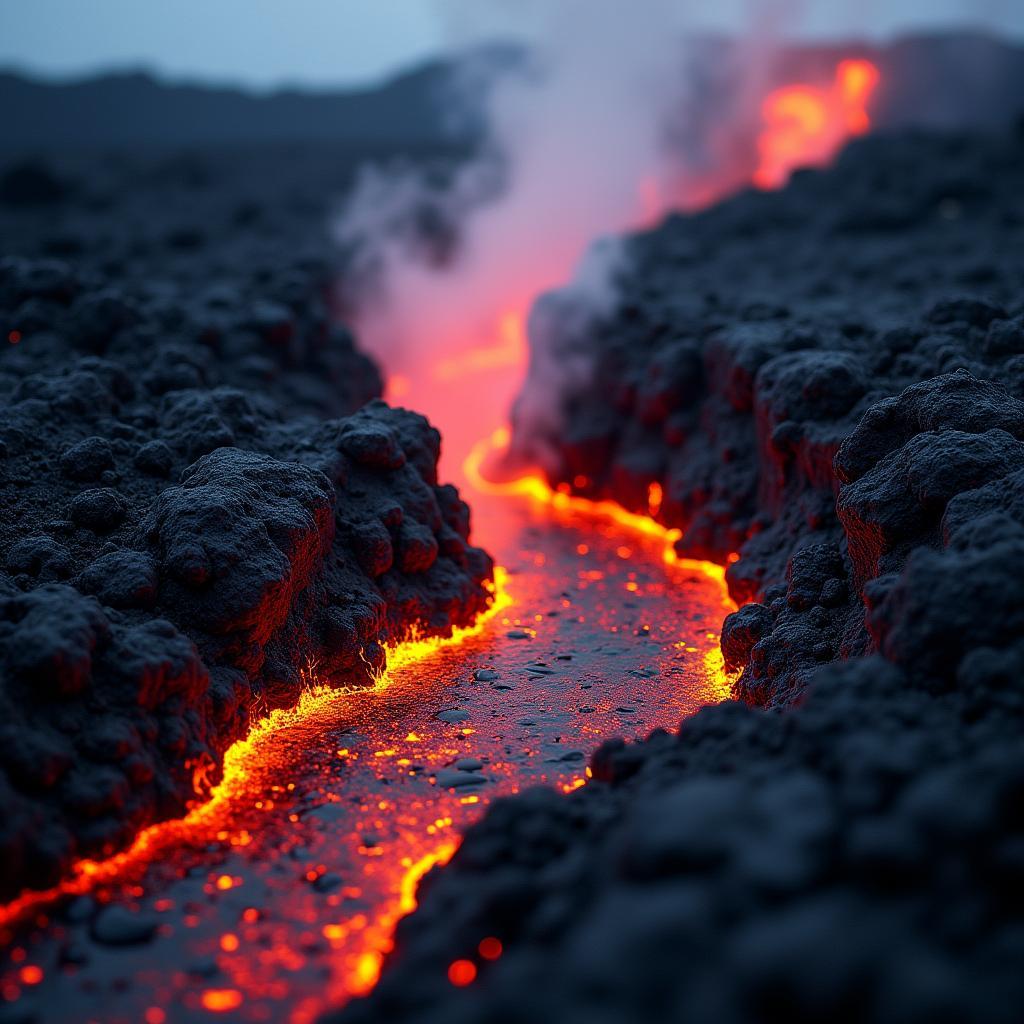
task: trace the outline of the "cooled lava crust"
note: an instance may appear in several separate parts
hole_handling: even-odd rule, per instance
[[[484,608],[491,560],[468,542],[470,514],[453,487],[437,485],[438,434],[423,417],[376,402],[381,378],[345,331],[331,326],[325,295],[333,275],[324,209],[290,186],[289,172],[311,188],[308,168],[287,153],[254,177],[244,158],[78,159],[68,169],[21,162],[0,169],[0,222],[7,252],[0,261],[0,781],[0,898],[51,883],[77,858],[115,851],[148,822],[178,814],[214,780],[225,748],[271,707],[290,705],[307,683],[363,683],[383,664],[383,644],[413,628],[443,633]],[[331,161],[320,155],[320,195],[330,196]]]
[[[736,701],[700,711],[674,734],[606,745],[592,757],[592,782],[570,796],[535,790],[496,804],[467,835],[452,864],[424,880],[418,910],[399,925],[396,952],[370,999],[349,1006],[340,1021],[499,1022],[743,1021],[1016,1022],[1024,1001],[1024,745],[1024,159],[1024,131],[999,137],[901,135],[858,141],[829,172],[801,173],[779,194],[747,193],[695,217],[676,217],[630,241],[620,302],[608,319],[579,331],[571,295],[551,295],[534,307],[532,386],[559,383],[552,368],[588,363],[590,372],[560,383],[552,431],[538,431],[520,408],[514,445],[580,491],[646,509],[650,481],[661,483],[660,519],[683,530],[681,550],[703,558],[742,554],[728,574],[733,593],[745,605],[724,623],[726,661],[743,670]],[[503,944],[497,960],[480,953],[485,938]]]

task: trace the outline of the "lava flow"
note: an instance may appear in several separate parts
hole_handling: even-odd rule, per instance
[[[312,687],[293,710],[273,712],[227,752],[223,779],[206,801],[182,819],[147,828],[128,851],[103,862],[84,862],[54,891],[26,895],[0,911],[10,961],[0,976],[0,996],[39,1022],[208,1020],[211,1014],[247,1021],[312,1021],[325,1009],[372,989],[392,942],[396,921],[415,907],[417,884],[424,874],[452,856],[464,831],[494,799],[533,784],[556,785],[568,793],[586,783],[586,758],[604,739],[676,727],[682,718],[731,692],[717,643],[723,618],[732,609],[721,566],[679,558],[673,546],[680,533],[656,522],[661,492],[651,483],[649,516],[627,512],[611,502],[590,502],[533,476],[498,484],[482,473],[484,456],[507,445],[506,410],[519,385],[526,356],[524,303],[516,301],[492,311],[489,345],[466,344],[481,334],[479,323],[453,341],[426,374],[392,374],[388,396],[429,415],[443,432],[446,476],[460,483],[473,507],[475,539],[501,562],[491,607],[476,625],[447,640],[410,640],[389,650],[388,668],[373,687],[346,691]],[[756,184],[774,188],[796,165],[828,158],[843,138],[867,130],[864,108],[878,74],[863,62],[843,62],[836,95],[777,92],[767,99]],[[478,950],[448,970],[452,985],[470,984],[486,960],[501,955],[501,936],[481,935]],[[514,295],[534,295],[531,282],[519,281]],[[545,278],[572,268],[544,267]]]
[[[500,526],[498,554],[507,565],[486,620],[450,641],[414,641],[392,649],[388,670],[372,689],[349,692],[314,690],[291,712],[275,712],[229,753],[224,780],[208,802],[181,821],[148,829],[129,853],[106,864],[82,868],[61,899],[56,893],[21,908],[23,918],[3,984],[6,998],[17,996],[43,1020],[203,1020],[216,1013],[240,1020],[313,1020],[323,1009],[372,988],[399,918],[414,907],[418,878],[453,854],[463,830],[496,798],[538,782],[570,791],[585,783],[586,756],[605,738],[675,727],[682,717],[730,692],[719,654],[717,629],[731,606],[718,565],[666,560],[672,533],[639,516],[636,522],[536,491],[529,501],[481,493],[473,504],[484,534]],[[467,977],[465,966],[453,970],[453,984]]]
[[[762,103],[763,128],[757,139],[758,165],[753,176],[753,183],[763,189],[780,188],[795,168],[826,165],[850,138],[865,134],[871,128],[867,106],[881,78],[876,66],[863,58],[840,61],[836,68],[834,81],[825,87],[802,84],[787,85],[771,92]]]

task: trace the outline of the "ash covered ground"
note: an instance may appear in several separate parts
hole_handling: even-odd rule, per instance
[[[700,711],[675,734],[607,744],[592,759],[593,782],[567,798],[539,789],[496,804],[468,834],[451,865],[424,880],[417,912],[399,924],[393,960],[370,999],[350,1005],[339,1021],[820,1021],[1016,1021],[1024,1000],[1024,911],[1017,884],[1024,864],[1024,753],[1021,746],[1024,601],[1024,205],[1024,131],[990,136],[904,134],[858,141],[828,171],[800,173],[782,193],[747,194],[632,239],[620,301],[610,317],[581,331],[572,295],[549,295],[533,310],[531,388],[556,386],[557,428],[545,430],[520,407],[513,445],[583,493],[647,509],[651,479],[661,483],[660,519],[683,529],[681,550],[706,558],[741,553],[728,575],[733,594],[747,604],[724,623],[724,655],[741,673],[736,701]],[[463,989],[448,981],[448,965],[466,958],[480,973]],[[550,375],[553,367],[585,363],[590,371],[571,380]],[[496,961],[477,953],[487,937],[505,947]]]
[[[337,270],[325,229],[329,203],[353,171],[349,154],[266,147],[182,155],[76,155],[42,161],[13,159],[0,166],[0,332],[0,500],[4,509],[0,535],[0,896],[53,883],[76,857],[104,854],[124,845],[146,823],[173,815],[215,778],[221,754],[266,709],[291,704],[310,679],[334,683],[365,681],[384,661],[383,645],[415,625],[435,633],[469,621],[484,607],[491,560],[468,543],[469,514],[453,487],[437,484],[438,433],[421,417],[374,401],[382,386],[378,371],[332,318],[327,295]]]

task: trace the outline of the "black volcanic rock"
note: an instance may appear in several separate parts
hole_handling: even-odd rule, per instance
[[[681,531],[680,553],[722,560],[738,551],[726,575],[736,601],[760,601],[759,629],[770,614],[775,625],[750,646],[730,624],[724,633],[729,658],[748,652],[739,693],[768,703],[789,701],[820,665],[874,648],[863,602],[874,579],[899,573],[912,550],[940,546],[941,521],[950,500],[1020,469],[1024,426],[1024,379],[1018,353],[1024,210],[1016,184],[1023,154],[1019,136],[967,137],[908,135],[864,139],[847,148],[831,171],[801,173],[779,194],[747,192],[693,217],[670,216],[659,229],[627,239],[616,303],[598,318],[584,316],[572,292],[546,296],[530,319],[536,358],[514,421],[513,453],[591,497],[612,497],[636,511],[646,511],[651,480],[661,485],[660,521]],[[821,593],[823,567],[811,573],[814,595],[793,586],[805,570],[790,562],[805,547],[829,553],[829,592]],[[897,230],[862,219],[861,204],[892,204],[915,214]],[[556,409],[543,418],[531,416],[530,389],[554,395]],[[958,189],[956,211],[943,202],[953,180],[985,183],[984,189]],[[966,287],[987,260],[983,288]],[[560,379],[556,367],[571,360],[575,370]]]
[[[383,644],[415,625],[434,633],[468,621],[485,606],[489,559],[468,543],[466,512],[435,481],[439,435],[415,414],[372,403],[346,420],[287,420],[239,392],[176,392],[169,412],[143,393],[123,404],[94,376],[89,385],[105,397],[89,411],[32,398],[10,401],[0,418],[7,449],[0,495],[8,512],[0,537],[7,584],[0,602],[0,663],[4,727],[26,738],[0,752],[12,790],[8,806],[25,801],[25,814],[8,815],[0,843],[8,894],[24,884],[44,884],[75,855],[120,846],[141,824],[179,808],[191,789],[190,765],[218,757],[245,729],[254,700],[273,708],[295,702],[306,666],[315,664],[321,682],[356,683],[384,664]],[[112,486],[93,487],[67,477],[65,453],[82,437],[111,436]],[[215,411],[231,434],[230,444],[196,440],[196,430],[169,431],[161,411],[175,420],[192,398],[194,407]],[[164,436],[178,482],[137,472],[134,461],[139,441],[150,444]],[[391,464],[351,460],[341,452],[350,436],[388,436]],[[124,749],[112,760],[92,744],[103,729],[126,736]],[[60,383],[81,373],[72,365],[63,375],[38,381],[31,393],[61,394]],[[27,743],[66,753],[64,761],[27,756]],[[118,438],[121,426],[131,426],[132,442]]]

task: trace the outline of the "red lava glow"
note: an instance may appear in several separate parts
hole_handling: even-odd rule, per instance
[[[871,128],[867,106],[881,78],[877,66],[864,59],[841,60],[836,69],[834,81],[825,87],[793,83],[771,92],[762,103],[763,128],[757,139],[758,164],[753,176],[753,183],[763,189],[781,188],[795,168],[826,165],[850,138],[865,134]]]

